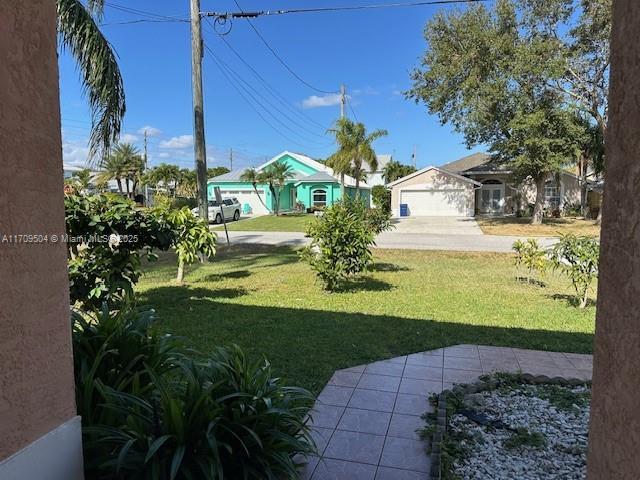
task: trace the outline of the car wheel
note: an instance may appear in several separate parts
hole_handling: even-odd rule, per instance
[[[214,223],[216,224],[220,224],[222,221],[221,215],[219,213],[217,214],[216,214]]]
[[[238,221],[240,217],[240,213],[239,210],[236,210],[234,213],[233,219],[234,221]]]

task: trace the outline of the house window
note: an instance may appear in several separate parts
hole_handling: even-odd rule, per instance
[[[545,183],[545,203],[548,207],[556,209],[560,207],[560,202],[561,196],[560,191],[560,187],[557,181],[553,180],[550,180]]]
[[[321,207],[326,206],[327,200],[327,194],[326,190],[319,189],[312,192],[313,206]]]

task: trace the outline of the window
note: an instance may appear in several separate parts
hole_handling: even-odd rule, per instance
[[[313,206],[319,206],[317,207],[326,206],[327,200],[327,194],[326,190],[319,189],[312,192]]]
[[[554,180],[550,180],[545,183],[545,192],[544,190],[545,198],[545,204],[550,207],[555,209],[560,207],[560,200],[561,196],[559,183]]]

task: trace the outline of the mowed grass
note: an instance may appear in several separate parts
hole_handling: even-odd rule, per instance
[[[539,236],[553,237],[571,233],[577,235],[584,235],[594,237],[600,236],[600,226],[596,224],[594,220],[586,220],[578,218],[544,218],[542,225],[531,225],[531,218],[501,217],[477,217],[477,222],[484,233],[491,235]]]
[[[277,232],[304,232],[306,228],[307,223],[315,217],[310,214],[288,214],[279,216],[269,215],[261,216],[227,223],[227,227],[229,231],[254,231]],[[216,225],[214,230],[224,230],[223,225]]]
[[[161,318],[161,329],[186,338],[190,344],[205,353],[220,345],[238,344],[254,359],[265,357],[273,364],[276,374],[295,384],[319,391],[335,370],[385,358],[457,344],[468,343],[587,353],[591,352],[595,312],[592,304],[583,311],[571,306],[569,280],[550,275],[543,287],[516,281],[512,255],[393,250],[375,250],[375,269],[360,280],[350,282],[341,292],[329,294],[321,289],[308,265],[299,261],[296,252],[287,248],[236,246],[221,250],[209,264],[189,267],[183,287],[175,284],[175,258],[169,254],[149,266],[137,288],[141,302],[154,306]]]

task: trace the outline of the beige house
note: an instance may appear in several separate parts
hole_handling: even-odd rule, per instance
[[[519,185],[513,185],[511,178],[511,172],[501,163],[493,161],[488,154],[476,153],[439,167],[430,166],[399,179],[389,184],[392,194],[392,201],[391,205],[394,216],[401,216],[402,212],[408,216],[450,216],[469,217],[477,215],[497,215],[512,214],[535,202],[536,188],[532,181]],[[563,172],[558,176],[550,175],[545,184],[545,206],[550,209],[562,211],[565,206],[580,204],[580,183],[578,177],[569,172]],[[405,206],[406,211],[401,212],[401,204]]]

